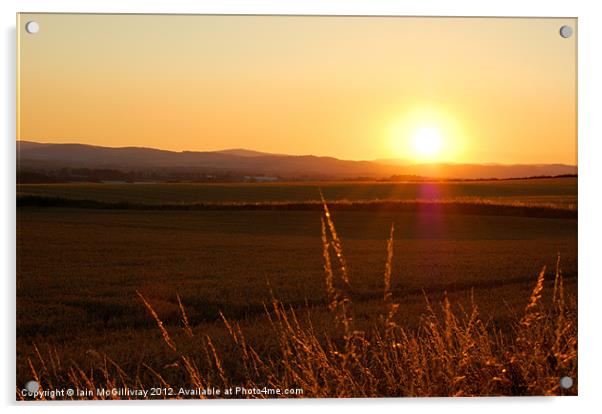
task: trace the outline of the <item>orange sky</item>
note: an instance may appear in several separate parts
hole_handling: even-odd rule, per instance
[[[425,128],[438,131],[442,148],[428,159],[434,161],[520,163],[576,163],[576,34],[567,40],[557,34],[564,23],[576,27],[576,19],[424,18],[374,17],[88,15],[22,14],[19,19],[19,72],[18,139],[46,142],[73,142],[110,146],[143,146],[174,150],[209,150],[244,148],[277,153],[328,155],[346,159],[402,158],[424,161],[416,151],[417,132]],[[39,34],[26,34],[24,24],[32,19],[40,23]]]

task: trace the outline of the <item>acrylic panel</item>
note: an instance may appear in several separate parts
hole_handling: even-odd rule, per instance
[[[497,18],[349,16],[23,14],[17,15],[17,299],[16,396],[17,400],[382,397],[577,395],[577,18]]]

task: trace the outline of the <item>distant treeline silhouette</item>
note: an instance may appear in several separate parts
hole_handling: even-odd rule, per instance
[[[25,169],[17,171],[17,183],[22,184],[45,183],[90,182],[94,183],[111,182],[193,182],[231,182],[252,181],[252,177],[235,172],[218,172],[201,170],[197,171],[187,169],[180,171],[167,169],[147,170],[133,170],[127,171],[115,169],[95,168],[74,168],[65,167],[57,169]]]
[[[539,179],[562,178],[578,177],[578,174],[560,174],[558,175],[536,175],[520,177],[500,178],[495,177],[483,178],[433,178],[418,176],[405,176],[395,175],[387,179],[382,179],[377,181],[387,182],[406,181],[430,181],[453,182],[471,182],[494,181],[505,181],[520,180]]]
[[[76,168],[64,167],[55,169],[18,169],[16,178],[18,184],[85,182],[97,183],[110,182],[175,182],[203,183],[214,182],[248,182],[261,181],[265,175],[260,173],[254,174],[233,171],[223,172],[211,170],[196,170],[186,169],[178,170],[170,169],[142,170],[132,170],[128,171],[104,168]],[[577,174],[563,174],[559,175],[538,175],[522,177],[504,178],[440,178],[415,175],[394,175],[387,178],[366,176],[337,179],[337,181],[420,182],[428,181],[447,182],[498,181],[572,177],[577,177]],[[333,181],[327,178],[303,175],[292,177],[287,177],[286,181]],[[268,181],[285,181],[282,177],[274,176]]]

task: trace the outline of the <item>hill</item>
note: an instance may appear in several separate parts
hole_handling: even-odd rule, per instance
[[[577,173],[577,167],[563,164],[530,164],[510,165],[488,164],[453,164],[449,163],[427,164],[412,164],[396,163],[391,160],[361,161],[343,160],[331,157],[308,155],[292,155],[272,154],[243,149],[230,149],[219,151],[189,151],[177,152],[141,147],[124,147],[114,148],[73,143],[65,144],[48,144],[26,141],[17,141],[18,173],[56,171],[62,169],[98,169],[124,171],[139,171],[165,174],[174,173],[184,173],[228,175],[236,177],[253,176],[271,176],[286,179],[347,179],[360,177],[378,179],[394,177],[417,177],[463,179],[507,178],[537,176],[552,176]]]

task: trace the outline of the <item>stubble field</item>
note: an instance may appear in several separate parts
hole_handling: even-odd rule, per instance
[[[207,362],[206,348],[188,339],[212,337],[231,383],[249,381],[249,374],[239,362],[241,349],[224,328],[223,318],[239,325],[262,358],[278,355],[278,338],[267,334],[272,301],[302,314],[315,331],[336,337],[338,328],[331,315],[337,308],[325,282],[323,212],[287,210],[224,210],[188,211],[43,207],[29,206],[17,209],[17,385],[32,378],[32,367],[54,381],[71,381],[68,372],[75,367],[103,382],[102,361],[114,361],[116,376],[124,375],[131,386],[156,382],[155,370],[169,384],[191,384],[190,370],[181,369],[183,363],[162,340],[160,331],[141,298],[150,304],[178,346],[178,353],[195,361],[198,373],[216,369]],[[543,286],[550,291],[559,255],[566,295],[576,295],[577,269],[577,219],[476,214],[445,214],[432,209],[421,211],[331,211],[331,216],[344,250],[349,286],[345,286],[345,296],[354,306],[354,330],[369,332],[382,321],[392,301],[400,306],[390,320],[410,332],[422,330],[427,300],[435,305],[447,298],[456,311],[478,306],[481,322],[494,332],[513,337],[543,265],[549,274]],[[309,194],[321,187],[327,200],[419,199],[423,189],[431,200],[465,197],[550,206],[569,210],[576,205],[576,179],[563,179],[473,183],[412,185],[394,184],[293,184],[250,184],[225,186],[182,184],[47,185],[19,186],[18,194],[91,200],[153,203],[306,201],[317,199]],[[383,304],[384,274],[388,263],[391,269],[390,296]],[[392,223],[394,230],[388,262],[388,240]],[[485,393],[505,393],[496,389],[483,388]],[[449,393],[432,389],[434,396]],[[184,324],[179,299],[186,313]],[[551,303],[546,294],[541,302]]]

